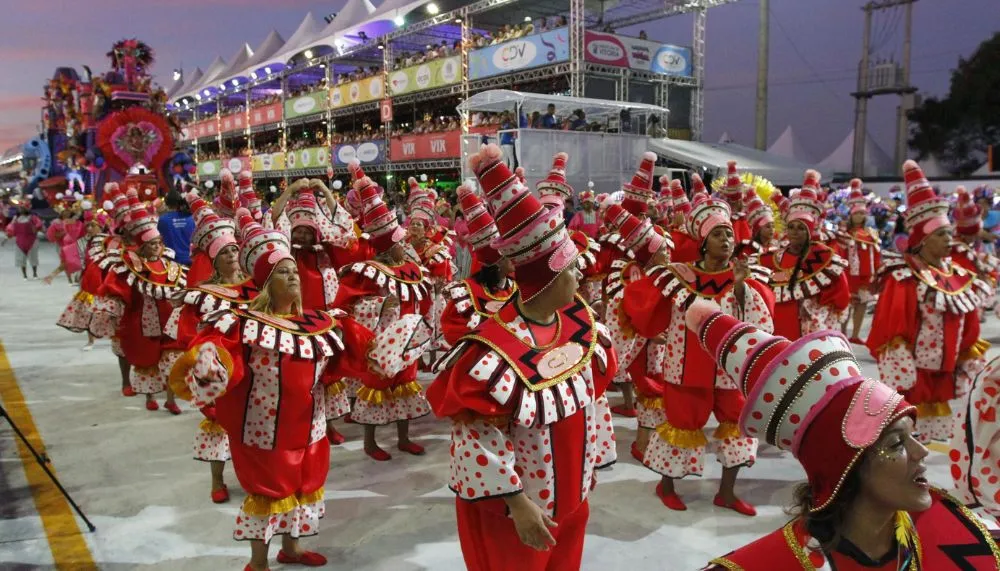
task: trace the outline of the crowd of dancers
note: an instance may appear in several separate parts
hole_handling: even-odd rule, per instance
[[[374,461],[391,462],[392,454],[376,440],[378,426],[395,425],[397,451],[420,456],[425,450],[409,438],[409,421],[432,413],[452,426],[448,485],[454,492],[458,534],[466,566],[472,570],[581,570],[590,496],[602,470],[618,460],[613,415],[636,417],[639,427],[628,454],[662,477],[651,491],[668,510],[689,510],[674,482],[702,474],[709,451],[723,467],[715,506],[752,518],[757,508],[738,495],[738,472],[756,462],[759,439],[795,456],[809,477],[796,493],[795,516],[786,527],[708,564],[710,569],[783,570],[790,569],[1000,569],[1000,553],[989,532],[1000,512],[1000,451],[996,446],[1000,363],[986,364],[979,323],[994,297],[997,260],[979,250],[980,212],[962,189],[951,220],[949,197],[938,196],[914,161],[904,163],[907,243],[903,252],[882,251],[878,235],[866,225],[871,199],[860,180],[851,181],[848,217],[838,229],[829,230],[820,173],[807,171],[800,189],[763,197],[742,181],[733,162],[725,182],[714,195],[695,174],[688,192],[681,181],[662,176],[654,193],[655,155],[645,152],[620,201],[590,189],[577,193],[566,180],[567,154],[556,152],[550,173],[530,189],[522,171],[508,169],[499,146],[487,145],[469,159],[475,176],[457,189],[473,260],[469,277],[455,280],[451,231],[436,217],[436,193],[410,178],[405,228],[383,201],[383,190],[355,163],[343,198],[318,179],[297,179],[266,212],[247,173],[223,173],[218,196],[211,200],[192,187],[185,196],[196,221],[190,268],[177,264],[165,249],[139,180],[104,187],[106,219],[89,219],[81,282],[58,325],[112,341],[125,396],[145,395],[147,410],[158,410],[157,394],[166,393],[165,409],[180,415],[175,398],[190,401],[204,415],[193,439],[194,457],[210,464],[212,502],[229,501],[223,466],[230,461],[245,496],[235,522],[234,539],[250,541],[249,571],[267,570],[269,541],[281,535],[278,562],[319,567],[327,558],[298,541],[319,531],[331,446],[345,441],[335,425],[340,419],[364,425],[364,452]],[[924,463],[931,439],[950,442],[951,493],[929,486]],[[865,379],[854,354],[867,351],[877,360],[880,379]],[[563,209],[575,199],[583,206],[567,225]],[[875,313],[867,340],[859,338],[870,305]],[[427,389],[417,378],[419,369],[434,371]],[[713,414],[718,426],[707,438],[705,428]]]

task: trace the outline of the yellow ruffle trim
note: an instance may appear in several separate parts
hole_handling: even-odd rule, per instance
[[[912,348],[911,344],[906,341],[902,336],[896,336],[887,343],[880,347],[876,351],[876,357],[879,357],[888,351],[893,350],[901,346],[907,348],[908,350]]]
[[[464,411],[452,417],[453,422],[463,424],[470,424],[476,422],[481,422],[498,427],[504,427],[510,424],[510,418],[502,415],[496,416],[488,416],[482,415],[468,411]]]
[[[186,378],[188,373],[196,364],[200,345],[191,348],[180,356],[173,366],[168,376],[168,385],[177,397],[186,401],[190,401],[194,398],[187,384]],[[233,369],[233,359],[229,352],[222,346],[217,344],[216,349],[220,360],[227,372],[227,376],[231,376]]]
[[[717,440],[723,440],[727,438],[739,438],[743,436],[737,424],[732,422],[721,422],[713,434],[713,438]]]
[[[631,319],[627,314],[624,307],[624,303],[620,303],[616,313],[617,323],[624,339],[632,339],[635,335],[635,331],[631,323]]]
[[[958,358],[959,362],[976,359],[984,358],[986,351],[992,346],[989,342],[981,338],[979,338],[975,343],[963,352],[961,354]]]
[[[929,402],[915,405],[918,418],[943,417],[950,417],[952,412],[948,402]]]
[[[686,430],[673,427],[669,422],[665,422],[656,429],[660,437],[669,444],[679,448],[688,449],[695,449],[707,445],[707,439],[701,430]]]
[[[367,387],[361,387],[356,394],[358,398],[374,405],[379,405],[388,400],[411,397],[419,394],[423,391],[421,385],[415,381],[414,381],[392,388],[384,390]]]
[[[648,396],[636,395],[636,398],[639,404],[640,404],[647,409],[659,409],[663,408],[663,402],[662,397],[652,397]]]
[[[324,488],[320,487],[317,491],[302,495],[293,495],[278,499],[270,498],[265,496],[250,494],[246,497],[242,505],[242,511],[248,515],[258,517],[266,517],[289,512],[301,505],[307,505],[316,503],[324,499]]]
[[[92,305],[94,303],[95,297],[91,294],[80,289],[74,296],[74,300],[80,301],[88,305]]]
[[[201,421],[199,426],[200,430],[205,433],[212,434],[225,433],[224,428],[216,422],[210,419],[206,418]]]
[[[328,397],[332,397],[338,395],[346,389],[346,384],[342,381],[336,381],[326,386],[325,392]]]
[[[149,377],[153,377],[159,375],[159,371],[158,364],[150,367],[133,367],[132,369],[136,374]]]

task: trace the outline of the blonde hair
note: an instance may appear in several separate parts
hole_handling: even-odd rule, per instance
[[[257,311],[268,314],[274,314],[274,310],[272,306],[272,298],[270,290],[272,284],[270,276],[267,281],[261,289],[258,294],[251,302],[248,307],[249,310]],[[291,313],[295,315],[303,315],[301,295],[291,304]]]

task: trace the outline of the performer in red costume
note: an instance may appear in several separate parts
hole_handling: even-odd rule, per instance
[[[732,223],[737,244],[751,240],[753,235],[743,210],[743,203],[744,195],[748,187],[743,183],[738,174],[736,161],[727,161],[727,176],[725,184],[720,190],[720,194],[730,207]]]
[[[983,321],[983,310],[994,305],[1000,259],[981,250],[979,241],[982,236],[983,224],[979,206],[974,203],[971,196],[963,186],[958,186],[956,190],[957,200],[954,212],[955,226],[955,240],[952,245],[950,257],[955,264],[978,276],[981,280],[991,286],[992,294],[984,300],[981,306],[976,308]]]
[[[490,318],[516,291],[516,285],[511,278],[513,265],[491,246],[492,241],[499,236],[494,220],[468,183],[457,187],[460,206],[469,228],[467,240],[473,250],[473,259],[469,278],[455,282],[446,287],[445,296],[448,301],[441,317],[441,332],[448,347],[453,346],[460,338],[476,328],[485,320]]]
[[[753,188],[747,188],[745,192],[743,202],[746,215],[746,221],[750,228],[752,236],[750,240],[739,242],[736,247],[735,257],[742,259],[748,259],[779,248],[774,237],[774,220],[771,208],[763,202],[761,198]]]
[[[103,281],[101,270],[97,265],[104,256],[104,244],[108,238],[100,218],[95,215],[89,210],[84,212],[85,234],[78,242],[83,244],[82,250],[83,268],[79,284],[79,288],[57,321],[57,325],[75,333],[88,332],[88,343],[81,349],[85,351],[92,350],[95,338],[88,330],[92,319],[95,297]]]
[[[196,223],[196,229],[192,236],[192,246],[209,257],[213,268],[211,276],[197,285],[178,292],[171,300],[175,307],[164,329],[164,335],[174,341],[164,344],[164,351],[170,353],[165,362],[167,371],[171,370],[174,364],[192,344],[205,317],[216,311],[234,308],[245,309],[259,293],[251,278],[240,268],[235,220],[220,217],[194,190],[185,196]],[[209,463],[211,475],[211,500],[216,503],[228,502],[229,494],[223,478],[224,464],[231,458],[229,440],[223,427],[218,423],[215,403],[208,403],[200,409],[204,417],[193,441],[194,459]],[[171,388],[178,396],[190,393],[184,384],[177,385],[177,377],[170,377]]]
[[[623,302],[627,286],[645,277],[647,271],[668,263],[670,245],[666,238],[654,231],[649,220],[641,222],[618,205],[613,205],[605,212],[608,225],[616,229],[621,237],[620,245],[627,250],[628,256],[613,263],[605,284],[608,299],[604,321],[618,356],[619,378],[624,378],[623,371],[630,382],[622,385],[624,404],[611,408],[614,413],[638,419],[637,439],[631,446],[631,455],[641,461],[652,431],[663,422],[661,361],[664,356],[663,348],[636,334],[623,310]]]
[[[851,296],[852,330],[850,341],[856,344],[864,344],[859,336],[868,305],[873,299],[876,270],[881,267],[880,241],[876,232],[866,226],[869,211],[868,202],[863,193],[861,179],[855,178],[850,181],[850,193],[847,201],[849,212],[846,231],[841,235],[840,253],[848,262],[847,278]]]
[[[687,221],[691,211],[691,204],[680,180],[675,179],[670,181],[670,185],[672,201],[672,224],[670,233],[674,248],[671,254],[671,261],[679,263],[685,263],[697,261],[701,257],[700,246],[700,241],[689,234]],[[696,174],[692,174],[692,195],[703,193],[707,194],[707,190],[701,178]]]
[[[993,359],[975,379],[965,406],[955,416],[949,454],[952,475],[957,499],[982,518],[993,531],[999,528],[998,521],[1000,517],[1000,443],[1000,424],[997,420],[997,412],[1000,407],[1000,357]]]
[[[436,415],[452,419],[450,486],[455,493],[458,530],[466,565],[470,571],[521,569],[525,571],[580,570],[589,505],[587,499],[594,482],[594,468],[614,459],[600,457],[602,424],[610,425],[610,415],[594,406],[617,369],[615,355],[603,328],[577,293],[578,272],[574,262],[579,253],[565,230],[561,209],[544,207],[502,162],[502,151],[492,143],[470,158],[470,165],[482,184],[488,204],[498,215],[496,222],[501,237],[493,245],[515,265],[518,291],[492,318],[457,343],[438,363],[440,374],[428,391]]]
[[[364,207],[364,230],[370,237],[369,243],[378,253],[374,259],[341,267],[340,288],[334,306],[343,309],[368,328],[380,332],[379,336],[389,335],[408,340],[404,347],[398,347],[403,354],[391,367],[391,373],[379,379],[363,379],[351,414],[353,421],[365,425],[364,449],[367,455],[378,461],[388,461],[392,456],[377,445],[375,437],[376,426],[396,423],[399,449],[413,455],[424,455],[424,448],[409,439],[409,421],[428,414],[430,410],[420,384],[416,381],[417,361],[428,348],[434,334],[424,318],[430,310],[432,286],[420,267],[405,258],[403,246],[406,233],[398,224],[396,217],[382,201],[380,191],[367,176],[356,182]],[[389,364],[382,364],[383,371],[390,372]]]
[[[882,381],[902,393],[917,409],[917,427],[924,440],[948,440],[951,435],[951,411],[948,401],[966,395],[971,381],[985,365],[983,356],[989,344],[980,338],[980,325],[976,309],[991,292],[990,287],[971,273],[950,261],[952,227],[947,216],[948,206],[946,199],[937,196],[915,161],[907,161],[904,165],[907,207],[908,250],[900,259],[887,260],[884,270],[884,283],[875,312],[867,346],[878,363]]]
[[[227,168],[223,168],[220,172],[220,186],[219,191],[214,201],[213,213],[218,217],[232,220],[236,209],[240,203],[240,198],[236,188],[233,173]],[[188,283],[193,287],[210,278],[214,271],[212,258],[205,252],[198,248],[196,241],[192,238],[191,253],[191,264],[188,270]]]
[[[794,342],[769,334],[718,310],[712,302],[698,301],[688,310],[686,323],[712,357],[731,377],[748,400],[739,418],[741,430],[793,454],[804,467],[808,480],[795,491],[794,519],[779,530],[710,563],[709,571],[893,570],[914,571],[997,570],[1000,566],[1000,551],[983,525],[964,506],[927,483],[925,460],[930,452],[914,437],[915,408],[884,383],[864,378],[848,340],[836,331],[812,333]]]
[[[697,338],[682,326],[685,308],[698,298],[718,299],[727,313],[741,316],[767,330],[771,330],[773,297],[767,286],[767,270],[732,258],[735,244],[728,204],[700,192],[693,195],[688,234],[700,237],[702,256],[698,262],[675,263],[648,270],[648,278],[634,282],[625,288],[622,310],[626,323],[640,335],[663,346],[663,352],[654,364],[661,377],[663,417],[643,455],[643,464],[663,477],[655,492],[667,508],[686,511],[686,505],[676,491],[675,480],[691,475],[702,476],[707,443],[703,430],[711,413],[720,423],[713,436],[717,443],[716,455],[723,468],[723,475],[714,504],[748,516],[757,514],[753,506],[737,497],[735,487],[739,468],[754,464],[758,441],[740,432],[736,423],[745,402],[733,379],[713,362],[697,343]]]
[[[368,348],[373,342],[372,332],[340,312],[302,310],[300,281],[287,239],[280,231],[266,230],[253,220],[249,211],[240,209],[237,218],[242,236],[239,262],[260,292],[246,310],[235,306],[205,315],[202,328],[171,372],[172,385],[185,385],[195,406],[216,405],[218,421],[230,438],[234,471],[247,495],[237,516],[233,539],[251,541],[251,559],[245,570],[260,571],[268,569],[268,543],[274,535],[282,535],[282,547],[277,558],[280,563],[325,566],[326,557],[302,549],[298,538],[317,534],[319,519],[325,514],[324,485],[330,466],[324,405],[324,385],[338,382],[343,376],[376,377],[381,371],[372,368]]]
[[[159,407],[154,394],[167,391],[165,408],[174,415],[181,413],[167,384],[167,353],[163,351],[165,342],[163,328],[172,311],[169,298],[186,285],[184,267],[164,257],[164,245],[156,226],[157,219],[138,198],[136,191],[130,188],[127,192],[127,213],[124,218],[126,230],[138,247],[136,251],[126,250],[122,256],[122,263],[114,266],[97,292],[103,301],[95,310],[92,329],[98,337],[118,336],[125,359],[131,366],[129,379],[133,393],[146,394],[146,409],[155,412]]]
[[[772,271],[771,284],[775,296],[774,329],[776,334],[793,340],[812,332],[827,329],[839,329],[845,318],[845,313],[850,301],[850,293],[844,270],[848,264],[830,248],[815,241],[822,211],[818,198],[820,174],[813,170],[807,170],[801,191],[791,198],[784,216],[788,243],[777,250],[761,255],[759,264]]]
[[[597,210],[597,206],[593,189],[594,183],[589,181],[587,190],[580,192],[577,198],[581,207],[573,216],[568,226],[569,230],[581,232],[590,238],[596,240],[601,223]]]
[[[436,223],[437,214],[434,209],[434,193],[421,188],[414,177],[408,178],[409,190],[407,197],[408,214],[407,225],[407,234],[408,242],[416,256],[413,261],[427,268],[429,278],[439,287],[453,278],[454,269],[449,251],[450,241],[445,242],[443,238],[447,236]]]

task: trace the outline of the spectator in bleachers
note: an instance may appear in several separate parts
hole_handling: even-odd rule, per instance
[[[555,105],[551,103],[547,105],[547,113],[541,117],[541,128],[548,129],[554,129],[559,128],[559,123],[555,115]]]

